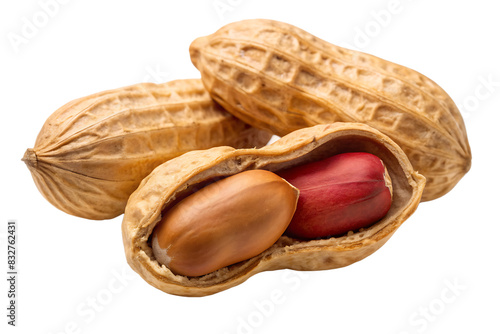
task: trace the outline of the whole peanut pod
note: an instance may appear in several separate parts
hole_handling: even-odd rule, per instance
[[[165,265],[175,273],[187,276],[201,276],[235,263],[248,259],[261,253],[274,244],[286,229],[295,211],[299,191],[283,179],[272,172],[261,170],[249,170],[223,179],[202,188],[180,202],[165,214],[153,233],[152,244],[153,253],[160,263]]]
[[[238,147],[252,147],[265,145],[272,135],[262,130],[258,130],[244,123],[225,111],[212,100],[199,79],[173,80],[164,84],[143,83],[99,93],[71,101],[57,110],[47,119],[38,136],[33,149],[28,149],[23,158],[39,191],[53,205],[66,213],[89,219],[109,219],[122,214],[129,196],[137,187],[143,178],[161,163],[189,151],[223,145]]]
[[[358,122],[368,124],[392,138],[408,156],[415,169],[425,176],[427,181],[422,200],[431,200],[448,193],[470,169],[471,155],[464,122],[456,105],[443,89],[427,77],[409,68],[366,54],[333,45],[289,24],[268,20],[257,19],[230,23],[211,35],[196,39],[191,45],[190,50],[192,62],[201,72],[203,83],[215,100],[227,110],[248,123],[282,136],[297,129],[323,123],[342,122]]]
[[[333,124],[313,126],[295,131],[260,149],[237,149],[222,146],[209,149],[189,152],[162,164],[153,170],[130,196],[122,222],[122,234],[126,258],[130,266],[151,285],[167,293],[186,296],[201,296],[213,294],[238,285],[259,272],[278,269],[317,270],[340,268],[364,259],[382,246],[417,208],[425,185],[425,178],[413,169],[407,157],[398,145],[384,134],[364,124],[339,122]],[[349,152],[366,152],[374,155],[383,161],[392,182],[393,195],[390,209],[383,218],[362,230],[352,230],[341,235],[321,239],[303,240],[283,235],[273,245],[253,257],[221,268],[201,276],[191,277],[175,273],[160,262],[153,252],[153,235],[156,227],[176,205],[215,181],[251,170],[265,170],[278,174],[282,171],[316,162],[340,154]],[[227,205],[221,210],[214,209],[207,217],[222,217],[228,213]],[[248,190],[244,196],[251,198],[264,194]],[[248,200],[239,205],[239,209],[248,214]],[[228,229],[226,233],[235,233],[242,228],[237,223],[234,230]],[[200,211],[200,223],[206,216]],[[195,203],[186,210],[193,210]],[[260,215],[259,209],[255,209],[255,214]],[[313,172],[310,177],[317,177]]]
[[[373,154],[362,152],[351,152],[339,154],[329,158],[281,171],[278,174],[300,190],[300,195],[294,216],[285,233],[290,236],[305,239],[321,238],[338,235],[369,226],[385,216],[391,207],[392,197],[392,186],[390,178],[382,160]]]

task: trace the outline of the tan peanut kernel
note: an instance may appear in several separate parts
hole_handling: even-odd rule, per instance
[[[171,209],[166,212],[161,221],[155,228],[152,238],[153,253],[158,262],[164,264],[174,273],[187,276],[201,276],[227,266],[250,258],[264,251],[277,241],[288,225],[295,211],[299,191],[273,172],[261,170],[251,170],[234,175],[206,186],[184,199]]]

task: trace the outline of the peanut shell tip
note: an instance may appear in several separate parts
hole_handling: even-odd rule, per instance
[[[30,148],[28,148],[25,153],[22,159],[21,160],[26,163],[27,166],[30,167],[36,168],[38,164],[37,162],[38,162],[37,156],[34,150]]]

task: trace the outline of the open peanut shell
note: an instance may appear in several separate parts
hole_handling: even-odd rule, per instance
[[[122,226],[123,240],[127,260],[130,266],[151,285],[167,293],[185,296],[203,296],[213,294],[240,284],[259,272],[279,269],[310,270],[323,270],[343,267],[363,259],[379,249],[394,233],[397,229],[417,208],[425,185],[425,178],[415,171],[403,151],[388,137],[367,125],[356,123],[334,123],[300,129],[285,136],[272,144],[259,149],[236,149],[229,147],[218,147],[206,150],[192,151],[162,164],[144,179],[136,191],[131,195],[126,208]],[[384,218],[367,228],[350,232],[342,236],[325,239],[304,241],[283,236],[272,246],[257,256],[200,277],[187,277],[173,274],[169,269],[156,261],[151,248],[150,237],[156,224],[160,221],[162,214],[182,199],[209,183],[245,170],[258,169],[276,171],[322,159],[344,152],[369,152],[383,159],[392,180],[393,190],[393,202],[390,210]]]

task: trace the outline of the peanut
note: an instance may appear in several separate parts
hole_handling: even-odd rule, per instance
[[[384,217],[390,209],[392,188],[389,176],[382,161],[373,154],[358,152],[340,154],[326,159],[292,168],[277,173],[300,190],[300,194],[295,214],[285,233],[296,238],[306,239],[323,238],[357,230],[369,226]]]
[[[188,276],[201,276],[227,266],[250,258],[257,255],[274,244],[283,233],[290,222],[295,211],[298,195],[298,190],[272,172],[261,170],[251,170],[234,175],[204,187],[180,202],[165,214],[153,233],[152,245],[153,253],[158,261],[168,267],[176,274]]]
[[[212,100],[199,79],[177,80],[162,84],[144,83],[99,93],[71,101],[56,111],[47,119],[38,136],[33,149],[28,149],[23,158],[31,173],[37,188],[50,203],[69,214],[90,219],[109,219],[122,214],[129,196],[137,187],[143,178],[161,163],[189,151],[223,145],[238,147],[251,147],[265,145],[271,136],[267,132],[250,127],[225,111]]]
[[[200,70],[204,84],[213,98],[227,110],[247,123],[282,136],[297,129],[314,125],[337,122],[358,122],[368,124],[392,138],[408,156],[415,169],[424,175],[427,181],[422,200],[431,200],[439,197],[451,190],[470,168],[471,154],[464,122],[456,105],[445,91],[433,81],[421,74],[406,67],[360,52],[350,50],[333,45],[289,24],[268,20],[257,19],[230,23],[211,35],[196,39],[191,45],[190,50],[192,63]]]
[[[240,284],[250,277],[262,271],[282,269],[307,270],[319,270],[343,267],[366,258],[382,246],[417,208],[425,185],[425,178],[413,169],[407,157],[398,145],[384,134],[364,124],[340,123],[320,125],[295,131],[260,149],[236,149],[228,147],[219,147],[187,153],[162,164],[144,179],[128,201],[122,225],[124,247],[127,260],[131,267],[152,285],[165,292],[186,296],[202,296],[212,294]],[[361,230],[357,230],[338,236],[309,240],[293,238],[283,235],[274,244],[255,256],[213,271],[201,276],[191,276],[176,274],[167,266],[161,265],[153,252],[153,235],[161,221],[177,204],[201,191],[222,177],[238,176],[246,171],[265,170],[278,174],[288,169],[306,165],[348,152],[365,152],[375,155],[383,161],[392,182],[393,195],[390,209],[384,217]],[[226,200],[245,213],[253,211],[260,216],[261,205],[251,204],[261,196],[265,201],[271,201],[268,193],[249,190],[241,193],[244,199],[240,202],[233,198]],[[205,209],[195,220],[205,227],[210,220],[207,215],[216,216],[222,211],[213,209],[203,201],[197,199],[193,206],[185,207],[188,212],[199,212],[192,209],[199,206]],[[218,200],[225,207],[224,212],[235,215],[222,201]],[[218,265],[202,270],[206,272],[225,264],[221,261]],[[189,223],[197,231],[202,232],[202,227]],[[159,238],[158,243],[164,249],[168,248]],[[189,248],[189,242],[183,240],[182,245]],[[247,245],[238,235],[241,245]],[[176,233],[180,239],[185,233]],[[275,209],[282,208],[284,204],[279,204]],[[183,231],[181,227],[176,227],[176,231]],[[176,238],[167,236],[175,243]],[[225,241],[223,234],[219,239]]]

